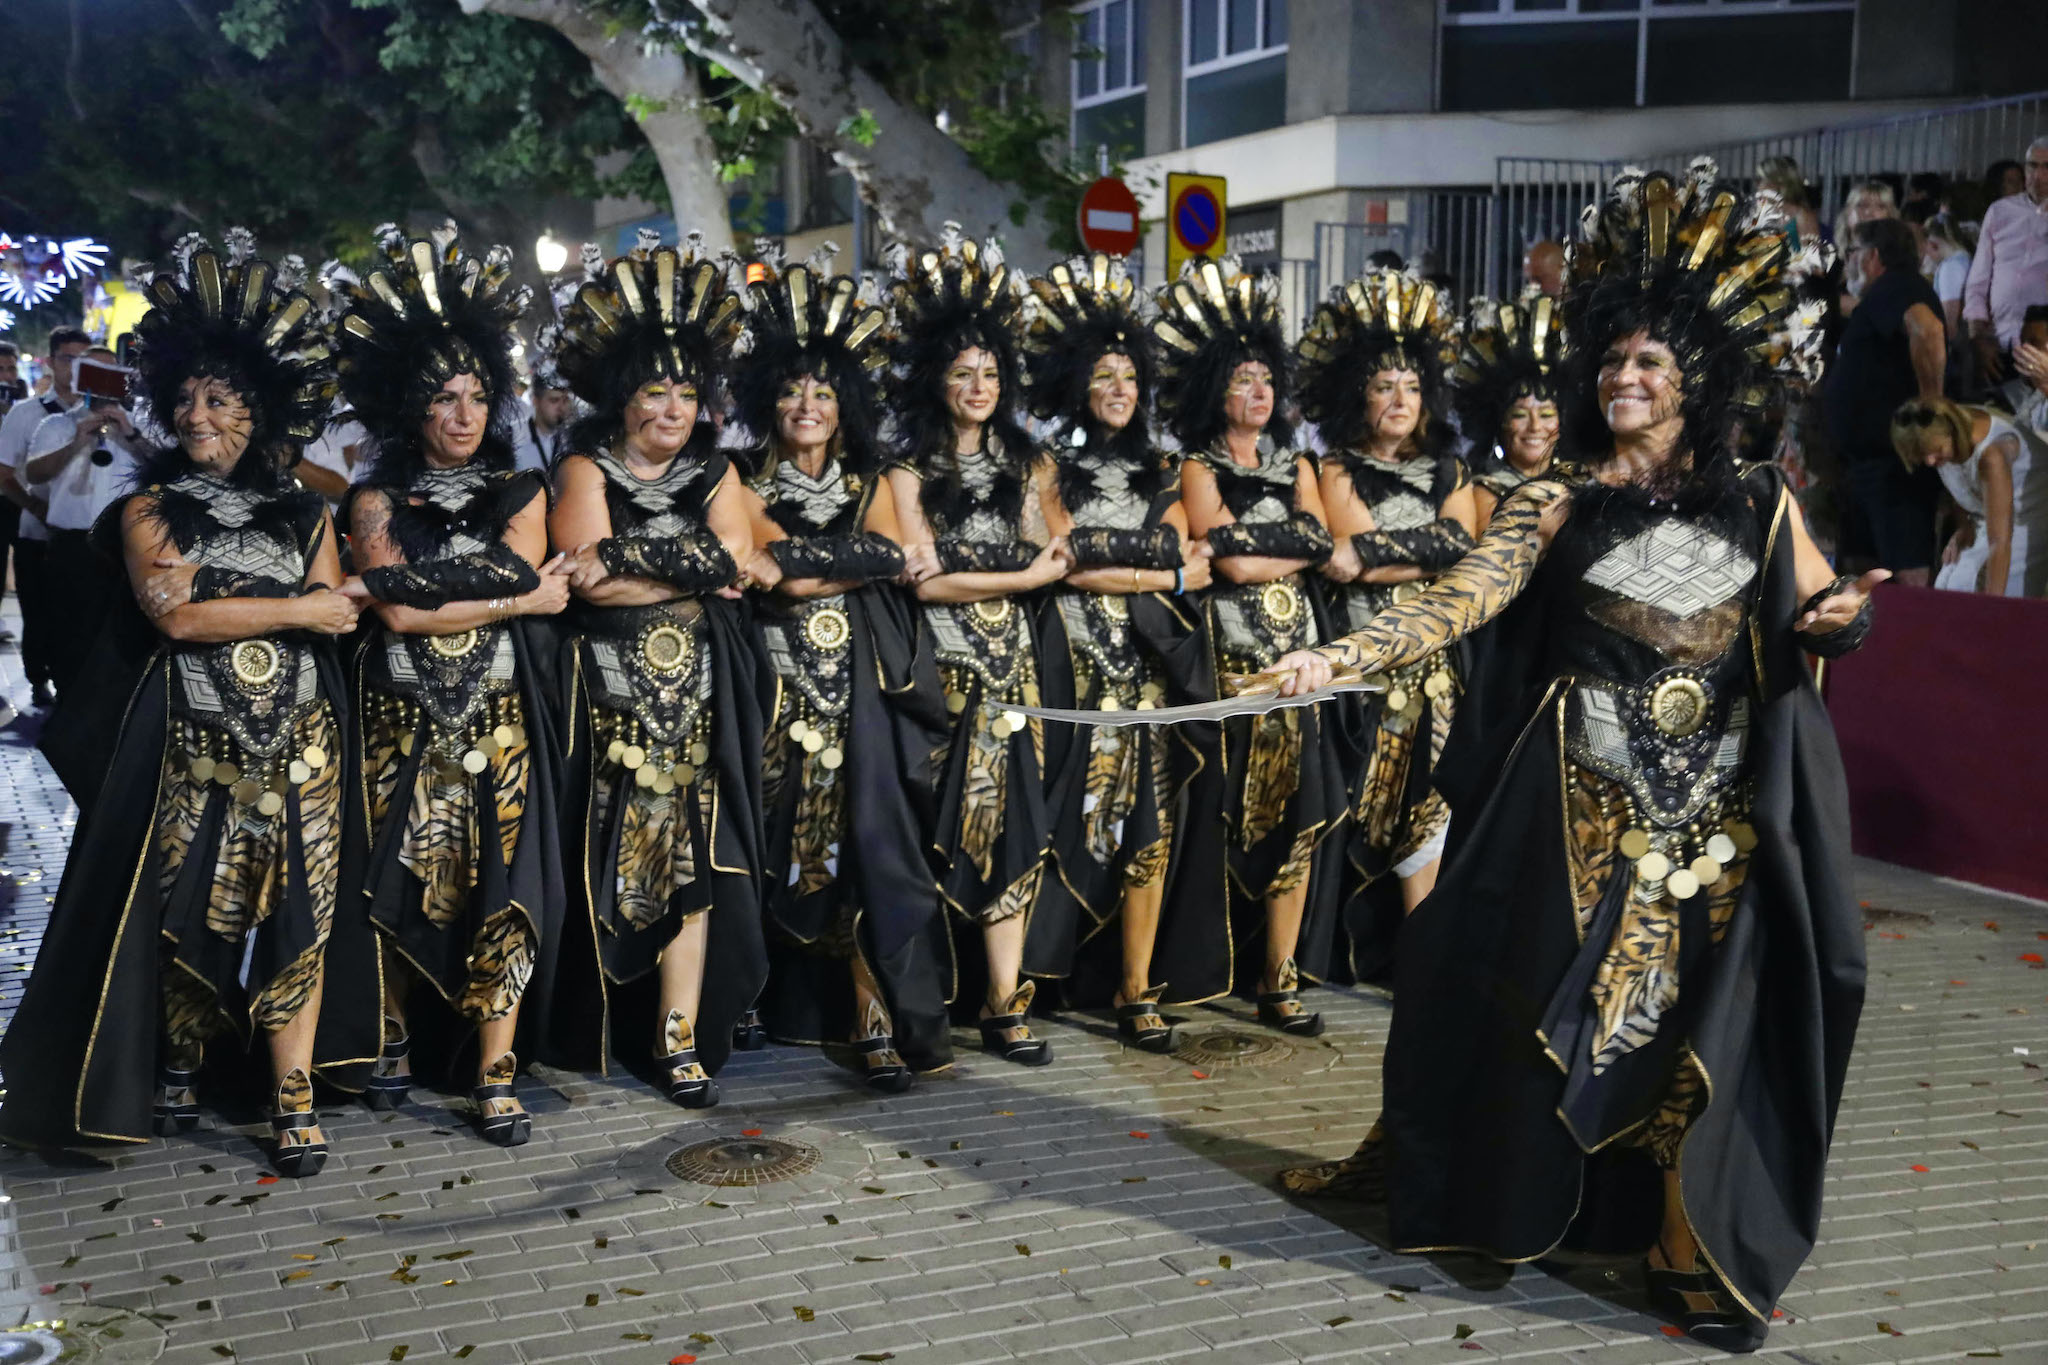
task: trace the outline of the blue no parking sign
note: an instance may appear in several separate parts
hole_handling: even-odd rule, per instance
[[[1227,218],[1227,183],[1223,177],[1176,172],[1169,174],[1167,184],[1168,278],[1177,278],[1184,260],[1191,256],[1211,254],[1219,248],[1224,238]]]

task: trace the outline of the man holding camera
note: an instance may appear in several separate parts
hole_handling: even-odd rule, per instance
[[[88,535],[99,514],[129,487],[144,454],[144,443],[124,404],[128,372],[117,364],[113,351],[95,346],[79,361],[72,382],[77,400],[62,411],[45,417],[31,437],[21,469],[25,484],[46,499],[43,519],[49,530],[47,598],[53,623],[47,649],[50,680],[61,697],[81,668],[120,583],[113,563],[93,551]]]
[[[0,425],[0,492],[20,510],[18,537],[14,549],[16,583],[23,617],[22,650],[24,670],[33,688],[33,705],[46,708],[51,702],[50,650],[55,633],[62,630],[61,619],[52,615],[49,601],[48,530],[40,514],[47,509],[47,499],[24,481],[22,468],[30,441],[45,418],[68,410],[77,403],[75,364],[91,345],[90,337],[78,328],[62,327],[51,330],[46,368],[52,382],[48,393],[16,402]]]

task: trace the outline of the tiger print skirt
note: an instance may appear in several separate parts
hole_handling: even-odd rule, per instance
[[[225,732],[182,716],[172,719],[160,779],[153,844],[168,957],[161,998],[168,1054],[175,1062],[196,1063],[205,1041],[227,1030],[275,1032],[295,1020],[321,985],[324,951],[334,921],[342,834],[343,784],[335,718],[323,703],[310,709],[293,724],[284,751],[294,757],[267,780]]]
[[[445,733],[409,699],[375,692],[367,694],[363,727],[369,814],[379,849],[394,857],[419,887],[417,903],[398,914],[419,916],[426,924],[409,928],[387,920],[380,925],[395,939],[462,937],[437,962],[413,961],[466,1020],[475,1023],[506,1017],[517,1007],[533,974],[539,944],[532,914],[518,903],[494,904],[489,888],[504,888],[525,827],[532,755],[521,696],[508,692],[493,699],[475,733]]]

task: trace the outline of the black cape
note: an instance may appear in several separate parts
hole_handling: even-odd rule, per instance
[[[1472,686],[1486,694],[1445,773],[1455,783],[1452,836],[1437,891],[1408,919],[1399,943],[1395,1010],[1384,1065],[1392,1240],[1403,1251],[1471,1249],[1507,1262],[1536,1259],[1561,1243],[1638,1251],[1655,1239],[1659,1203],[1646,1156],[1617,1144],[1589,1157],[1558,1117],[1565,1078],[1536,1035],[1549,999],[1580,950],[1566,867],[1560,737],[1565,685],[1532,676],[1534,611],[1509,611],[1490,667]],[[1866,980],[1862,920],[1852,893],[1845,780],[1831,727],[1790,624],[1799,606],[1783,483],[1765,469],[1748,478],[1766,528],[1767,549],[1752,645],[1755,727],[1750,738],[1757,848],[1727,936],[1687,986],[1683,1027],[1709,1082],[1709,1100],[1682,1144],[1679,1167],[1686,1211],[1705,1257],[1747,1309],[1764,1321],[1817,1237],[1827,1153]],[[1479,725],[1504,713],[1519,696],[1522,725]]]

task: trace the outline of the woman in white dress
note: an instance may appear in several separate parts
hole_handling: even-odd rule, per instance
[[[1935,588],[2015,596],[2048,596],[2048,463],[2040,434],[1988,409],[1940,399],[1908,401],[1895,413],[1890,430],[1894,446],[1907,468],[1934,467],[1964,517],[1945,546]]]

